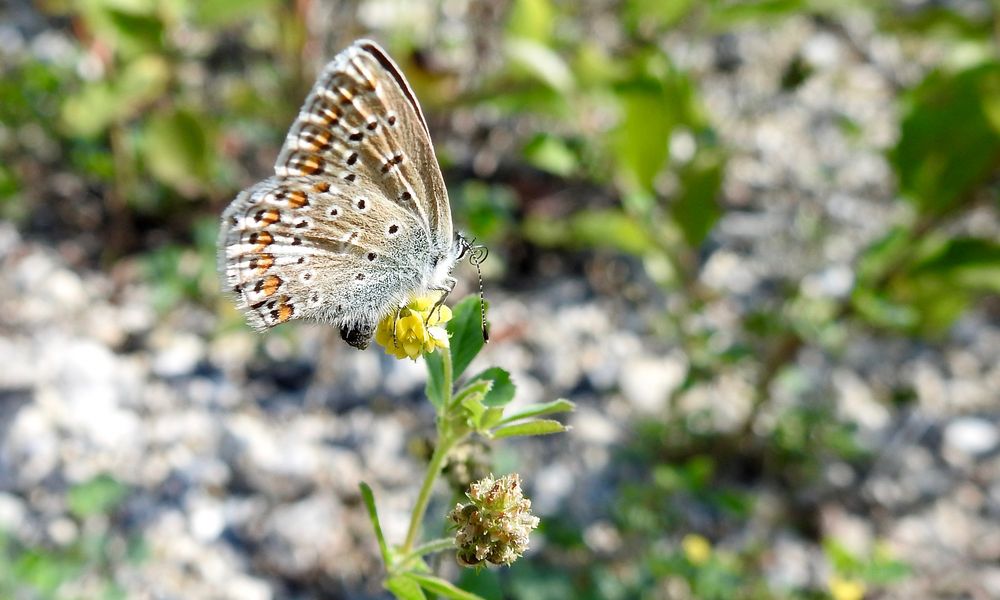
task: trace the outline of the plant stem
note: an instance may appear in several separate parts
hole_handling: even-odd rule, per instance
[[[436,447],[428,465],[416,503],[412,512],[407,534],[401,550],[404,555],[409,554],[414,546],[430,497],[433,486],[442,468],[448,453],[458,440],[452,434],[447,416],[452,402],[452,363],[449,351],[442,351],[444,378],[444,395],[441,412],[438,416],[437,428],[438,438]]]
[[[439,538],[420,545],[404,556],[399,561],[400,565],[405,567],[410,561],[423,556],[455,548],[455,541],[451,538]]]
[[[441,438],[431,458],[415,505],[412,513],[406,538],[401,552],[405,554],[410,552],[414,545],[428,504],[433,486],[442,467],[445,459],[455,440]]]

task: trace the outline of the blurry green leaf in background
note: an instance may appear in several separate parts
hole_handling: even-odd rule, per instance
[[[205,116],[188,109],[178,109],[171,112],[152,116],[147,123],[144,133],[142,147],[146,168],[161,182],[189,195],[194,195],[210,183],[215,163],[215,133]]]
[[[71,513],[79,518],[83,518],[97,514],[106,513],[122,501],[127,491],[123,485],[109,476],[100,476],[70,489],[67,495],[67,502]]]
[[[165,93],[170,75],[168,63],[158,55],[145,55],[130,61],[114,79],[86,83],[81,90],[65,99],[62,109],[62,121],[69,134],[85,137],[93,137],[103,133],[114,123],[123,123],[134,117],[141,109]]]
[[[921,213],[944,214],[966,200],[973,190],[1000,169],[1000,63],[993,62],[956,73],[936,72],[905,97],[900,139],[890,157],[898,176],[901,193],[916,206]]]

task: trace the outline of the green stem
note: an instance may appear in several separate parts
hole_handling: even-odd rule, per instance
[[[420,545],[404,556],[399,560],[399,564],[404,567],[411,561],[426,555],[435,553],[455,548],[455,542],[453,538],[440,538]]]
[[[442,351],[444,378],[444,398],[442,404],[441,413],[438,417],[438,438],[435,450],[429,462],[419,494],[411,516],[407,534],[401,550],[404,555],[409,554],[415,544],[420,527],[430,499],[432,488],[442,468],[448,453],[458,440],[451,435],[447,414],[452,398],[452,364],[450,352]]]
[[[447,348],[440,350],[442,356],[443,378],[444,397],[441,406],[442,414],[439,415],[439,438],[443,432],[442,428],[452,403],[453,387],[453,370],[450,349]]]
[[[444,439],[439,439],[438,444],[431,458],[415,505],[412,513],[406,538],[401,553],[408,554],[414,546],[429,501],[433,485],[444,464],[445,458],[456,440]]]

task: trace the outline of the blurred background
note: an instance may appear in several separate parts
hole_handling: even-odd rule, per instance
[[[579,405],[569,434],[495,445],[491,467],[495,473],[519,471],[542,522],[528,555],[512,568],[461,574],[446,556],[443,573],[491,599],[628,598],[999,598],[1000,594],[1000,121],[999,3],[992,1],[654,0],[297,0],[13,0],[0,5],[0,284],[0,594],[5,598],[384,598],[377,549],[357,491],[361,479],[373,485],[389,540],[402,539],[434,415],[423,395],[423,365],[348,348],[331,328],[294,322],[258,336],[219,292],[215,266],[218,215],[239,190],[268,175],[287,129],[321,65],[356,37],[373,37],[395,56],[423,103],[448,185],[456,226],[491,247],[484,273],[494,338],[477,361],[511,370],[521,403],[566,397]],[[476,288],[474,272],[462,265],[457,299]]]

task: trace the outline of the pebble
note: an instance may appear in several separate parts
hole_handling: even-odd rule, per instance
[[[997,424],[986,419],[977,417],[962,417],[953,420],[946,426],[943,435],[943,442],[946,449],[968,456],[977,457],[988,454],[995,450],[1000,442],[1000,431]]]
[[[621,372],[620,383],[622,393],[639,415],[664,415],[670,395],[683,383],[689,366],[682,355],[677,353],[661,357],[648,357],[636,356],[626,362]]]

